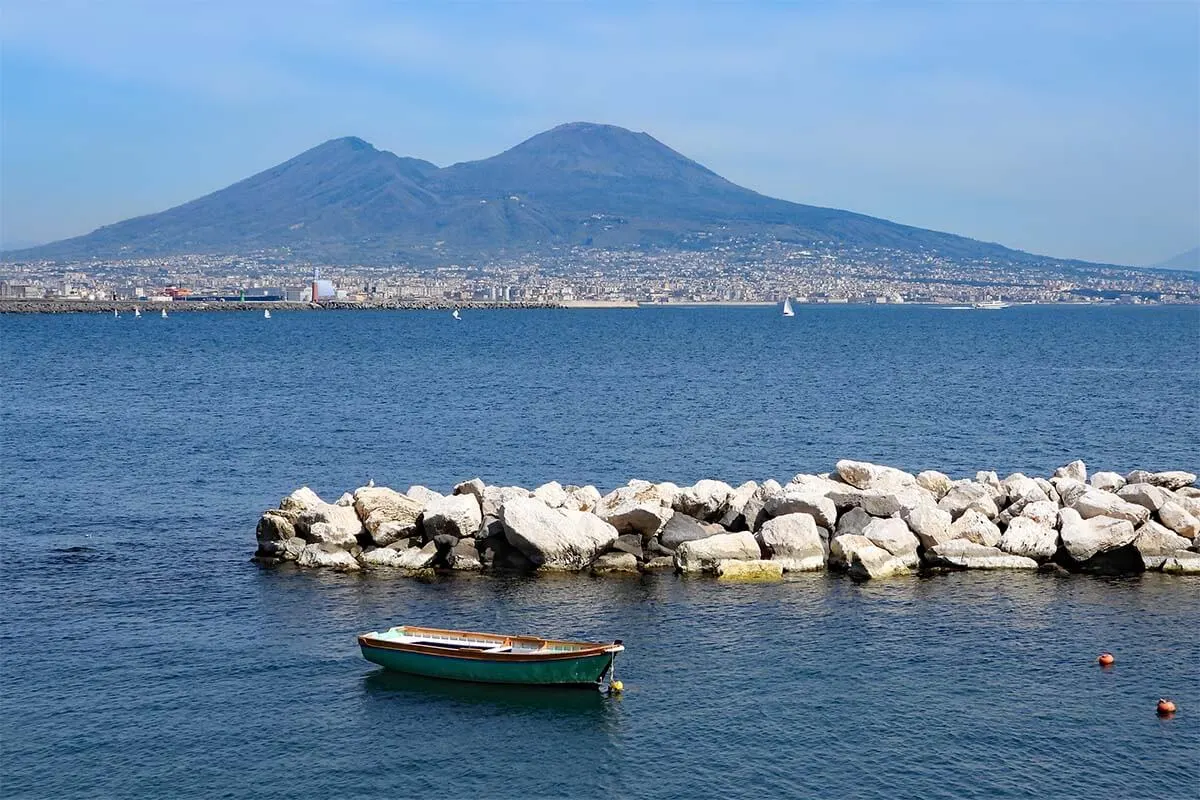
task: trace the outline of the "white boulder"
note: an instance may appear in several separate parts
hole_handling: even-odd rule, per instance
[[[922,547],[929,548],[954,537],[951,533],[952,519],[950,513],[936,506],[921,506],[901,512],[901,517],[919,541]]]
[[[1062,544],[1071,558],[1080,563],[1088,561],[1098,555],[1115,550],[1130,544],[1136,536],[1135,526],[1128,519],[1118,519],[1105,516],[1096,516],[1084,520],[1074,508],[1065,508],[1060,511],[1060,536]]]
[[[1095,489],[1090,489],[1072,501],[1071,506],[1085,519],[1100,516],[1127,520],[1136,526],[1146,521],[1150,515],[1150,510],[1135,503],[1129,502],[1116,494]]]
[[[714,521],[720,518],[730,497],[734,491],[730,485],[722,481],[709,479],[704,479],[691,486],[681,488],[675,496],[672,505],[673,510],[703,521]]]
[[[952,569],[991,570],[1005,569],[1013,570],[1038,568],[1038,562],[1031,558],[1006,553],[997,548],[984,545],[978,543],[960,539],[942,543],[925,552],[926,560],[933,566]]]
[[[919,565],[918,549],[919,541],[901,518],[875,519],[865,527],[863,535],[875,545],[882,548],[911,568]]]
[[[1160,568],[1168,557],[1172,556],[1176,551],[1185,550],[1191,545],[1190,540],[1176,534],[1165,527],[1153,521],[1148,521],[1138,528],[1133,544],[1140,554],[1145,568],[1151,570]]]
[[[773,518],[764,523],[759,533],[759,539],[771,556],[771,560],[779,562],[785,572],[822,570],[825,565],[825,552],[815,521],[810,514],[796,513]]]
[[[860,489],[885,488],[896,488],[901,486],[915,484],[916,479],[913,475],[893,467],[878,465],[867,462],[844,459],[838,461],[835,468],[838,475],[845,483]]]
[[[1031,558],[1040,562],[1049,561],[1058,549],[1059,533],[1054,527],[1029,517],[1021,516],[1012,520],[999,540],[999,548],[1009,554]]]
[[[718,562],[724,560],[759,560],[761,556],[760,546],[752,533],[746,531],[715,535],[702,539],[680,543],[674,554],[676,569],[681,572],[714,572]]]
[[[953,519],[957,519],[969,510],[974,510],[984,515],[989,519],[994,519],[998,515],[999,510],[991,491],[988,487],[972,481],[961,481],[956,483],[946,495],[938,502],[938,506],[951,514]]]
[[[554,570],[581,570],[590,566],[596,558],[616,541],[618,534],[614,527],[593,514],[567,509],[551,509],[539,500],[532,498],[513,498],[500,507],[500,517],[507,541],[536,566]]]
[[[965,511],[950,527],[950,540],[959,539],[969,541],[989,547],[996,547],[1002,538],[999,528],[981,512],[972,508]]]
[[[424,508],[422,522],[425,537],[430,539],[440,535],[450,535],[458,538],[473,537],[480,528],[482,521],[482,514],[478,499],[474,494],[450,495],[433,501]]]
[[[312,543],[305,546],[295,561],[299,566],[315,568],[327,568],[342,571],[357,571],[362,567],[350,552],[338,546],[324,543]]]
[[[1188,539],[1193,540],[1200,536],[1200,520],[1186,509],[1183,504],[1175,500],[1170,500],[1158,508],[1157,513],[1159,518],[1164,526],[1179,535]]]
[[[643,481],[631,481],[629,485],[617,489],[601,498],[594,513],[622,533],[640,533],[645,539],[653,536],[674,513],[672,505],[676,493],[660,484],[653,484]]]

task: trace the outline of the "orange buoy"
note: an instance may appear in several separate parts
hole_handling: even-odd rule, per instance
[[[1110,653],[1105,652],[1100,655],[1097,660],[1098,664],[1102,666],[1109,666],[1113,664],[1115,660],[1114,656]]]
[[[1176,711],[1176,705],[1173,701],[1163,698],[1159,698],[1157,705],[1157,713],[1161,716],[1168,716],[1172,714]]]

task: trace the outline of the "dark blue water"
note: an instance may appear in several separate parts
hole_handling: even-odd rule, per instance
[[[1041,473],[1078,456],[1095,468],[1200,469],[1200,315],[1184,308],[1012,308],[997,313],[912,308],[803,308],[788,322],[771,309],[473,312],[456,324],[445,314],[399,313],[181,314],[168,319],[59,316],[0,317],[0,792],[9,797],[647,796],[978,797],[1191,797],[1200,785],[1200,581],[1150,574],[1128,579],[970,574],[859,584],[835,576],[807,575],[773,586],[722,586],[708,580],[455,576],[431,582],[260,569],[249,562],[257,513],[303,482],[331,498],[370,479],[402,488],[419,482],[440,490],[474,474],[496,483],[591,482],[606,490],[635,476],[689,482],[711,475],[735,482],[827,470],[842,456],[972,475],[976,469]],[[627,641],[617,669],[628,690],[618,701],[587,692],[519,691],[384,676],[357,655],[354,633],[401,622]],[[1153,715],[1158,696],[1172,695],[1182,710],[1170,721]],[[1109,672],[1093,664],[1101,649],[1118,655]]]

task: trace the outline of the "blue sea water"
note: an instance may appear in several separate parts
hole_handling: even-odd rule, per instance
[[[461,323],[437,312],[222,313],[115,319],[103,316],[0,316],[0,792],[6,797],[682,797],[1051,797],[1196,798],[1200,782],[1200,581],[1152,574],[1123,578],[973,573],[859,584],[835,575],[801,575],[777,585],[725,586],[706,579],[455,576],[426,581],[261,568],[249,562],[257,513],[302,483],[330,499],[369,480],[402,488],[417,482],[442,491],[466,477],[531,486],[553,479],[610,489],[634,477],[689,483],[707,476],[735,482],[827,470],[842,456],[971,475],[979,468],[1042,474],[1078,456],[1093,469],[1200,469],[1200,315],[1192,308],[1017,308],[983,312],[914,307],[801,307],[791,321],[766,308],[466,312]],[[623,697],[451,684],[382,674],[358,655],[353,634],[404,621],[441,626],[625,640]],[[1155,717],[1154,702],[1166,694],[1182,709],[1172,720]],[[1095,667],[1100,650],[1117,654],[1112,670]]]

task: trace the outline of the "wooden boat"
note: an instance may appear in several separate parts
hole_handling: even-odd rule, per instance
[[[485,683],[552,685],[599,685],[612,670],[616,654],[625,650],[619,639],[609,643],[579,642],[409,626],[397,626],[385,631],[365,633],[357,637],[363,657],[390,670],[424,676]]]

